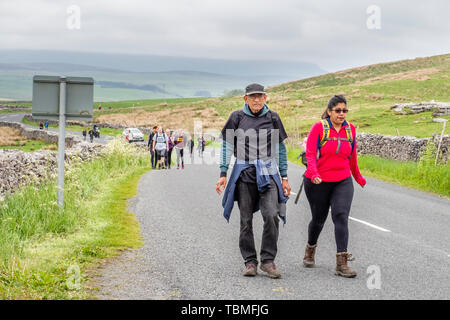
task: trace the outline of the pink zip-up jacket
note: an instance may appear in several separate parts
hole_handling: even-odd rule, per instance
[[[308,136],[306,149],[307,169],[304,176],[312,180],[318,177],[325,182],[335,182],[343,180],[353,175],[357,183],[362,186],[366,185],[366,180],[362,176],[359,170],[357,162],[357,151],[355,127],[345,120],[339,132],[332,126],[331,121],[327,118],[330,128],[329,138],[348,138],[345,127],[350,126],[354,142],[354,149],[352,154],[352,147],[350,143],[342,140],[338,150],[338,140],[333,140],[327,141],[324,146],[320,148],[320,157],[317,161],[317,149],[323,133],[323,126],[320,121],[314,124]]]

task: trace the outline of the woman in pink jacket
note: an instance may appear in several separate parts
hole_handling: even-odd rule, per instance
[[[356,140],[355,127],[345,120],[348,111],[345,96],[337,95],[330,99],[327,108],[322,116],[322,120],[314,124],[308,136],[306,152],[307,164],[307,169],[304,175],[304,184],[305,192],[311,208],[312,219],[308,227],[308,242],[306,246],[303,263],[305,267],[314,267],[315,263],[314,257],[318,238],[327,218],[330,207],[332,219],[335,227],[335,238],[337,247],[336,262],[336,274],[345,277],[351,278],[356,276],[356,272],[348,267],[347,262],[353,260],[347,251],[348,237],[348,219],[354,192],[352,174],[356,181],[363,188],[367,181],[361,176],[357,163]]]

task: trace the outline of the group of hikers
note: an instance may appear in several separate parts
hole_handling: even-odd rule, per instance
[[[94,124],[94,125],[91,129],[87,130],[88,129],[83,129],[82,134],[83,137],[85,142],[87,140],[87,136],[89,135],[91,144],[93,142],[94,138],[99,138],[100,136],[100,130],[98,126]],[[47,121],[43,122],[40,122],[39,127],[42,131],[45,127],[45,130],[48,130],[49,126],[49,122]]]
[[[190,156],[193,157],[194,143],[195,145],[192,135],[189,140],[183,129],[178,129],[174,131],[167,129],[164,130],[162,126],[154,126],[152,131],[149,136],[147,147],[151,154],[151,161],[152,169],[171,169],[172,161],[172,152],[175,148],[176,156],[177,169],[185,169],[184,156],[184,150],[187,146],[190,152]],[[198,143],[197,147],[199,156],[203,156],[206,143],[204,136],[198,137]]]
[[[97,125],[94,125],[91,129],[87,130],[88,129],[83,129],[82,134],[85,142],[87,138],[87,135],[89,135],[90,141],[92,143],[94,139],[94,137],[99,138],[100,136],[100,130]]]
[[[263,86],[257,83],[246,86],[243,109],[233,112],[229,117],[221,133],[222,139],[220,162],[220,177],[216,185],[216,191],[219,195],[224,192],[222,202],[225,217],[228,221],[235,201],[239,203],[240,221],[239,248],[244,261],[243,276],[256,276],[259,262],[261,270],[265,272],[272,278],[281,278],[281,273],[274,262],[278,251],[279,219],[286,223],[286,203],[291,192],[287,171],[287,155],[285,141],[287,134],[279,115],[266,105],[267,96]],[[307,229],[308,236],[303,259],[304,267],[311,268],[315,266],[315,255],[318,245],[318,239],[331,208],[336,244],[336,263],[335,274],[347,278],[353,278],[357,273],[348,266],[348,262],[353,260],[352,255],[347,251],[349,235],[348,222],[354,191],[352,176],[361,187],[365,187],[366,181],[360,173],[357,162],[357,150],[355,127],[346,120],[347,102],[343,95],[335,95],[330,100],[320,120],[313,125],[306,142],[305,161],[307,167],[303,177],[303,184],[310,207],[312,217]],[[256,253],[253,231],[253,214],[259,209],[264,222],[259,261]],[[230,177],[226,177],[232,153],[236,159]]]
[[[49,126],[49,122],[47,121],[43,122],[45,123],[41,122],[40,122],[39,126],[40,130],[43,130],[45,127],[45,130],[48,130]]]

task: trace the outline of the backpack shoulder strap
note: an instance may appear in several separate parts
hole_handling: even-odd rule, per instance
[[[352,149],[352,154],[354,150],[354,140],[355,140],[353,136],[351,128],[351,125],[348,121],[348,126],[344,129],[346,129],[347,137],[347,138],[351,145]]]
[[[326,119],[322,119],[321,121],[323,129],[322,130],[322,136],[319,135],[317,142],[317,150],[316,159],[318,160],[320,157],[320,150],[323,145],[328,141],[330,133],[330,129],[328,121]]]
[[[348,122],[347,121],[348,125],[349,126],[345,127],[345,128],[347,135],[347,139],[350,140],[348,141],[352,143],[353,141],[353,136],[350,123]]]
[[[271,114],[270,115],[272,123],[274,129],[279,129],[278,124],[277,117],[275,116],[274,115],[272,111],[270,110],[267,112]]]
[[[327,119],[322,119],[321,121],[323,128],[322,136],[320,139],[320,147],[321,147],[329,140],[330,132],[330,127],[328,122]]]
[[[239,125],[245,114],[244,114],[243,110],[239,110],[237,113],[237,118],[236,129],[240,128],[239,127]]]

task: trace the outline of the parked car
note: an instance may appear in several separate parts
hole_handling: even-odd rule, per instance
[[[144,141],[144,135],[139,129],[135,128],[127,128],[123,131],[122,135],[122,139],[123,138],[129,142],[129,143],[139,141]]]

